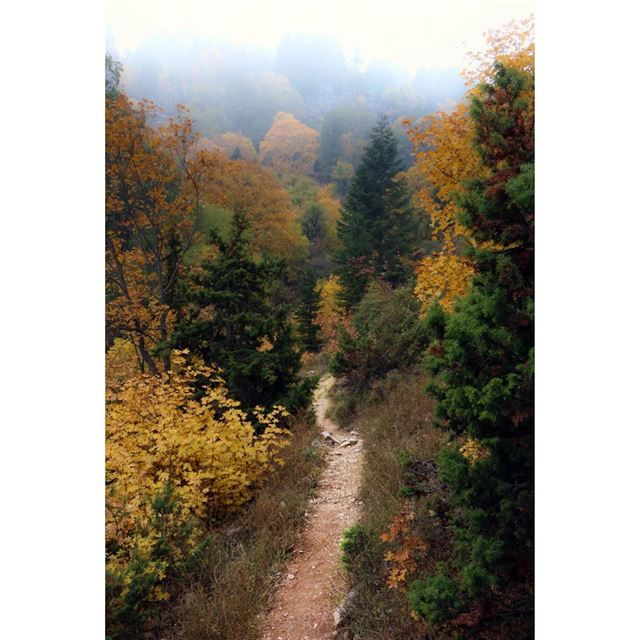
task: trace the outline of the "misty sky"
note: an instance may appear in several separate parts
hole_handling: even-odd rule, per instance
[[[511,19],[522,19],[534,11],[533,0],[387,0],[383,2],[372,0],[325,0],[321,2],[314,0],[107,0],[107,29],[113,45],[120,51],[134,50],[146,39],[152,36],[165,34],[187,38],[191,35],[208,38],[223,39],[240,44],[256,45],[275,48],[285,33],[329,34],[338,39],[349,53],[357,52],[364,63],[375,58],[399,64],[412,74],[420,67],[461,68],[465,65],[465,51],[480,50],[484,45],[483,31],[500,27]]]

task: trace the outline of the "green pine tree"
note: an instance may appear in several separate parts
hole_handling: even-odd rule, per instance
[[[200,271],[191,274],[182,286],[182,294],[186,308],[184,316],[175,329],[172,342],[174,347],[185,348],[204,359],[205,364],[220,366],[231,393],[245,406],[284,404],[292,409],[306,400],[308,388],[297,379],[301,355],[289,320],[290,310],[288,306],[270,304],[270,295],[277,285],[283,266],[281,262],[268,257],[258,262],[251,254],[247,233],[249,224],[245,215],[237,210],[233,217],[230,238],[226,241],[216,234],[211,235],[220,252],[215,258],[204,262]]]
[[[428,351],[428,365],[436,380],[430,388],[438,400],[436,414],[439,425],[470,442],[477,452],[471,455],[458,445],[444,449],[440,461],[441,478],[452,487],[457,557],[447,567],[415,584],[410,596],[413,607],[432,623],[450,618],[478,602],[495,611],[499,607],[498,594],[516,594],[519,612],[532,607],[533,549],[534,408],[533,404],[534,288],[534,151],[532,102],[525,95],[533,90],[533,76],[497,64],[492,81],[481,87],[479,96],[473,100],[470,113],[476,127],[475,141],[488,177],[470,181],[458,200],[460,219],[477,242],[492,241],[503,248],[469,250],[477,272],[468,295],[458,303],[449,317],[436,305],[427,320],[434,339]]]
[[[298,322],[300,339],[305,351],[314,353],[319,351],[321,346],[321,342],[319,334],[321,328],[316,320],[320,305],[320,295],[317,289],[317,279],[311,270],[306,271],[302,284],[300,297],[301,301],[296,313],[296,318]]]
[[[384,115],[373,130],[362,160],[353,179],[338,226],[338,236],[342,246],[336,256],[337,272],[344,290],[344,304],[351,309],[363,296],[368,282],[374,278],[383,280],[394,286],[404,283],[411,274],[410,257],[417,244],[417,218],[405,179],[397,176],[399,169],[396,139]]]

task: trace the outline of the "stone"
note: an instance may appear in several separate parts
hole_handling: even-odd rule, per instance
[[[327,431],[323,431],[321,434],[324,439],[328,442],[332,444],[340,444],[340,443],[331,433]]]

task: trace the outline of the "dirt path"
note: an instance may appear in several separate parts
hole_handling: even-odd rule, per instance
[[[362,444],[358,435],[343,431],[326,417],[329,400],[327,396],[336,379],[330,376],[323,376],[315,393],[314,408],[322,432],[327,431],[340,443],[352,442],[348,445],[332,443],[330,439],[323,437],[327,447],[328,462],[315,499],[311,501],[308,520],[298,548],[275,595],[273,606],[267,618],[263,640],[331,640],[334,630],[334,612],[346,593],[341,573],[339,544],[343,530],[357,522],[359,511],[357,503],[362,462]]]

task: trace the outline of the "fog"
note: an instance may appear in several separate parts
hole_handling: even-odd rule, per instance
[[[124,66],[120,88],[133,99],[151,99],[160,105],[166,114],[172,114],[179,102],[190,109],[197,128],[205,137],[233,131],[249,138],[257,149],[278,111],[288,112],[326,137],[353,134],[359,139],[366,137],[366,128],[382,113],[394,124],[402,146],[401,122],[404,117],[415,118],[455,104],[466,88],[459,72],[465,63],[465,52],[483,47],[483,31],[500,27],[509,20],[523,18],[532,11],[532,2],[476,2],[460,0],[387,3],[275,2],[240,1],[232,4],[199,0],[152,2],[145,0],[110,0],[107,4],[107,51]],[[407,162],[411,153],[404,139]]]
[[[376,58],[400,66],[412,75],[421,67],[458,68],[464,65],[466,51],[480,49],[484,44],[483,31],[495,28],[512,19],[521,19],[533,12],[533,0],[390,0],[107,0],[107,25],[112,35],[113,45],[121,51],[135,50],[147,39],[161,34],[174,36],[222,39],[239,44],[248,44],[274,49],[287,33],[325,34],[338,40],[350,56],[358,56],[365,64]]]

